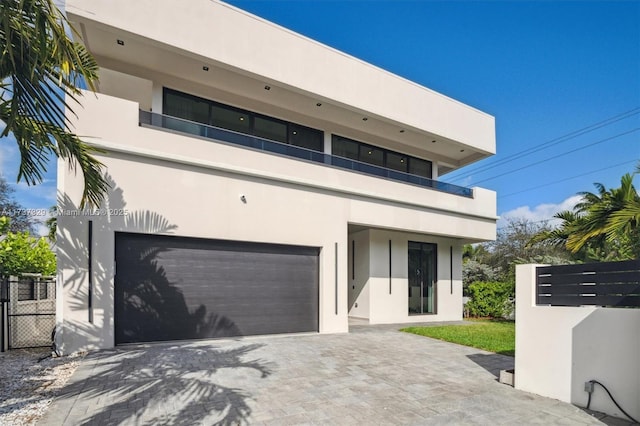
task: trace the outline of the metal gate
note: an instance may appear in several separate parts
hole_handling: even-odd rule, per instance
[[[2,279],[0,287],[0,350],[51,346],[52,340],[52,335],[55,325],[55,309],[56,287],[54,278],[36,275],[30,276],[26,275],[19,278],[13,277]]]

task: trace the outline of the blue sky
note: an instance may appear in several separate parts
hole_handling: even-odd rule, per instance
[[[496,119],[497,155],[446,176],[443,180],[467,186],[480,186],[498,191],[498,214],[505,216],[517,215],[537,220],[546,219],[560,208],[570,207],[578,191],[593,190],[593,182],[600,182],[609,187],[618,186],[620,175],[632,171],[640,156],[640,1],[533,1],[404,1],[400,0],[272,1],[228,0],[231,4],[416,82],[493,115]],[[55,166],[53,162],[44,184],[36,187],[16,186],[18,200],[28,208],[50,207],[55,201]],[[9,182],[15,182],[18,157],[14,142],[4,139],[0,142],[0,170]],[[570,139],[553,143],[533,154],[514,159],[514,155],[617,116],[618,120]]]

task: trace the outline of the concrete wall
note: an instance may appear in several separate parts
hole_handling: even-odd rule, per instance
[[[585,307],[568,307],[536,306],[535,301],[536,266],[547,265],[517,265],[516,270],[516,337],[515,388],[572,403],[579,406],[586,406],[588,395],[584,390],[584,383],[590,380],[596,380],[606,385],[623,409],[636,418],[640,418],[640,328],[640,309]],[[589,408],[619,417],[624,417],[609,398],[604,390],[596,385]]]

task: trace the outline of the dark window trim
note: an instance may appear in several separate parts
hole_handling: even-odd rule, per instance
[[[299,127],[304,130],[318,133],[322,142],[324,139],[324,131],[297,123],[288,121],[278,118],[226,104],[167,87],[163,87],[163,95],[162,100],[164,113],[167,103],[166,99],[169,92],[183,97],[190,98],[195,101],[209,103],[208,122],[201,124],[212,125],[212,111],[211,106],[215,106],[234,111],[240,114],[245,114],[249,116],[249,134],[255,135],[255,118],[261,118],[267,120],[278,122],[285,125],[286,129],[286,144],[293,145],[290,139],[292,131],[291,125]],[[324,143],[322,143],[321,148],[318,152],[324,152]]]

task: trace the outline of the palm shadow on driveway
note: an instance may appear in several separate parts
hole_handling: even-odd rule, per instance
[[[246,344],[231,348],[227,345],[222,349],[209,341],[177,344],[159,344],[100,352],[90,355],[83,363],[72,380],[56,398],[57,409],[74,410],[73,419],[82,419],[81,424],[117,425],[121,424],[190,425],[198,423],[232,425],[246,422],[252,412],[249,400],[253,397],[246,389],[251,382],[268,377],[272,372],[265,361],[248,359],[251,352],[263,346],[258,344]]]

